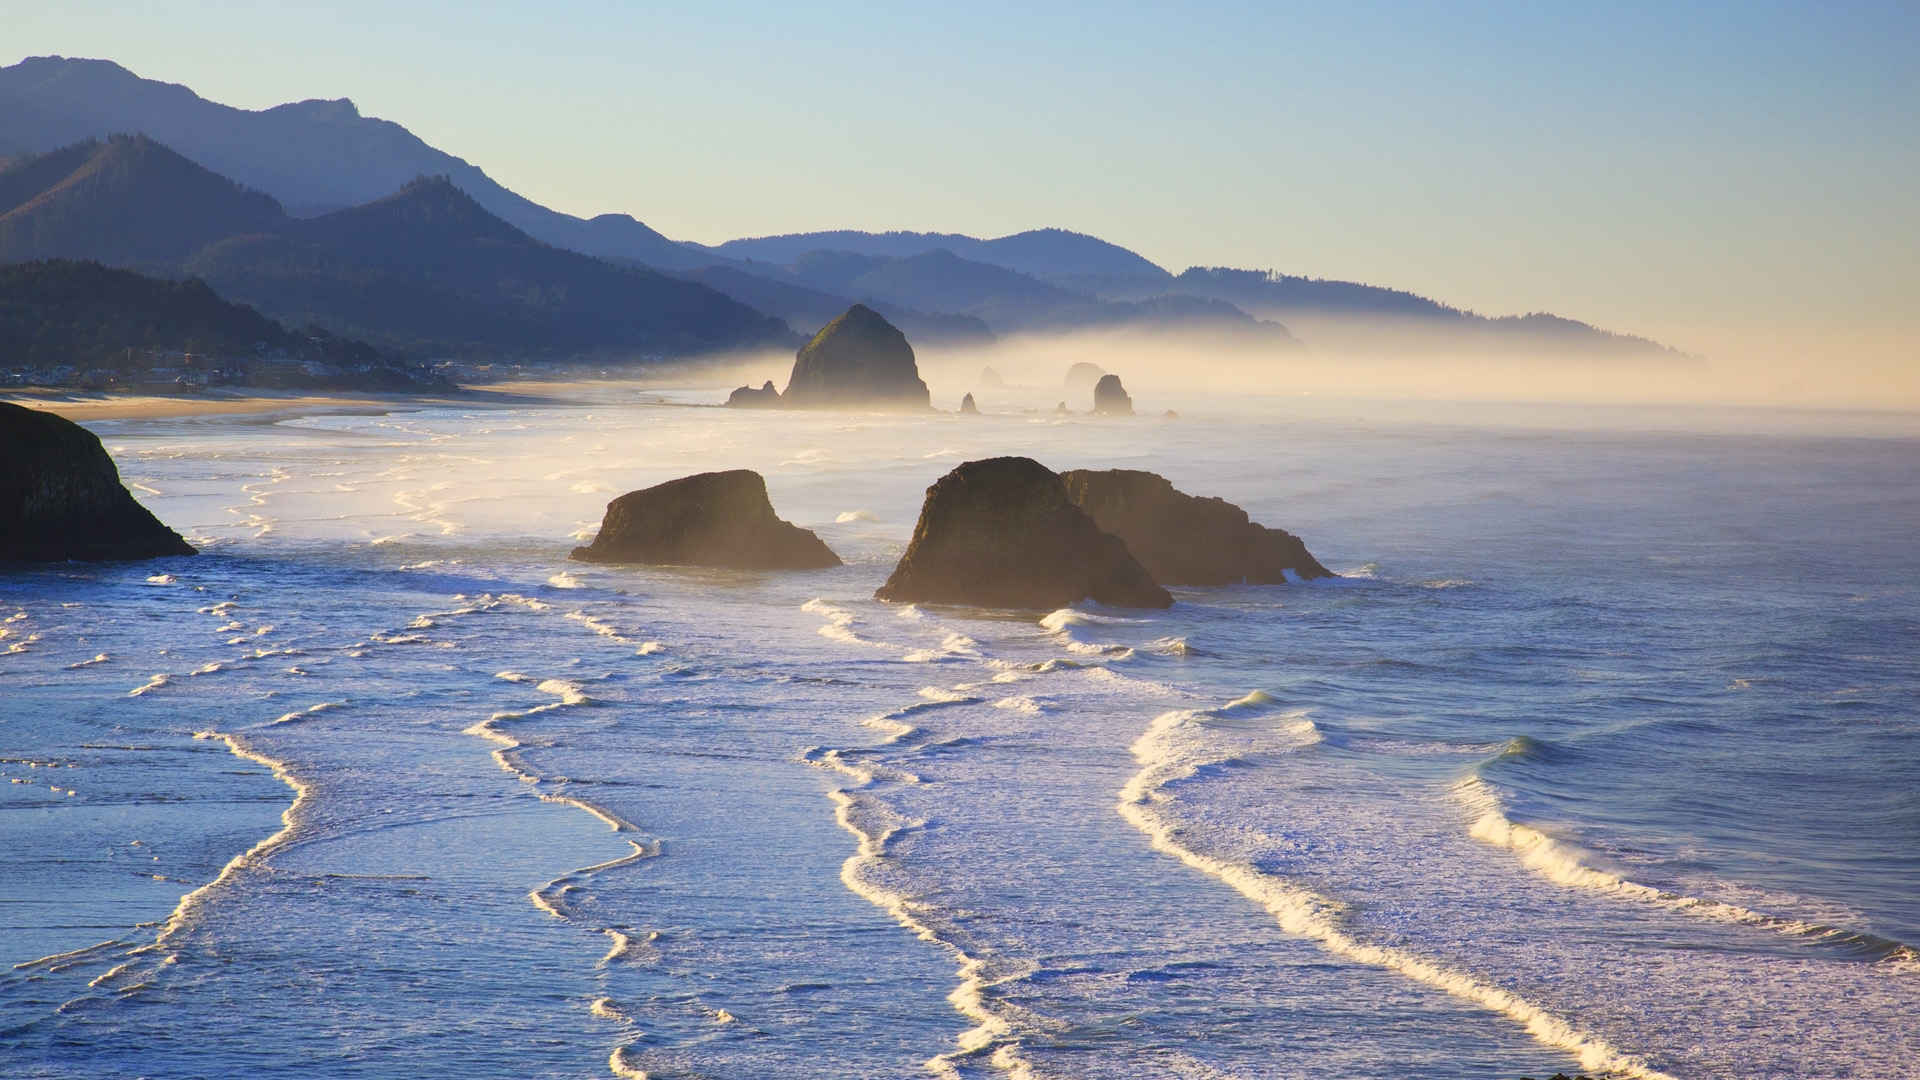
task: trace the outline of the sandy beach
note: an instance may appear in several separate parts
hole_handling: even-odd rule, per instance
[[[223,415],[306,413],[318,411],[386,411],[396,408],[454,405],[476,407],[500,407],[531,403],[562,404],[580,399],[585,383],[552,381],[514,384],[511,390],[494,386],[464,387],[452,394],[316,393],[257,391],[230,394],[217,392],[192,396],[120,394],[62,390],[14,390],[0,396],[0,400],[52,412],[76,422]]]

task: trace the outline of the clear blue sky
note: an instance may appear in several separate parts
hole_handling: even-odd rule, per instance
[[[835,227],[936,229],[990,235],[1053,224],[1106,236],[1176,270],[1200,262],[1390,283],[1494,314],[1547,309],[1703,350],[1839,348],[1841,327],[1883,367],[1920,362],[1920,5],[1630,4],[1079,5],[991,0],[927,6],[864,3],[648,5],[581,0],[433,5],[414,2],[100,4],[81,1],[7,14],[6,63],[34,53],[103,57],[231,104],[255,108],[307,97],[352,97],[365,113],[395,120],[536,200],[574,213],[626,210],[673,237],[700,240]]]

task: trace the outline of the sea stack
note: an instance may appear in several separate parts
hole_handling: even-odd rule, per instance
[[[1005,384],[1001,375],[992,366],[987,366],[982,369],[978,380],[983,389],[996,389],[1003,388]]]
[[[1301,540],[1291,533],[1253,523],[1242,509],[1222,499],[1187,495],[1151,471],[1118,470],[1072,470],[1060,475],[1070,499],[1090,516],[1100,529],[1118,536],[1158,582],[1177,585],[1280,584],[1289,581],[1289,573],[1300,579],[1336,577],[1308,552]]]
[[[1130,554],[1124,541],[1099,529],[1091,518],[1071,502],[1061,478],[1031,458],[1004,457],[963,463],[929,487],[912,540],[889,579],[875,594],[878,600],[964,604],[993,607],[1054,609],[1089,599],[1114,606],[1166,608],[1173,599]]]
[[[979,411],[974,398],[970,392],[964,395],[959,408],[959,412],[964,415],[978,415]]]
[[[751,469],[696,474],[620,496],[608,504],[599,533],[590,545],[573,549],[572,559],[601,563],[635,563],[777,570],[815,569],[841,566],[841,560],[812,532],[778,518],[769,502],[764,479]]]
[[[55,414],[0,401],[0,519],[0,560],[33,562],[133,560],[195,554],[197,550],[137,502],[120,481],[114,462],[92,432]]]
[[[1093,412],[1098,415],[1112,415],[1129,416],[1133,415],[1132,400],[1125,390],[1118,376],[1113,374],[1105,374],[1096,383],[1093,390]]]
[[[930,392],[918,373],[914,353],[903,333],[870,308],[857,303],[825,327],[799,350],[782,402],[789,407],[870,407],[916,409],[930,409]]]
[[[1089,362],[1076,362],[1068,368],[1064,378],[1064,387],[1073,395],[1083,394],[1092,389],[1106,372],[1097,365]]]

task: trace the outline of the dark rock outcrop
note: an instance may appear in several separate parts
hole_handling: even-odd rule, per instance
[[[876,598],[889,601],[951,603],[1014,608],[1058,608],[1086,599],[1117,606],[1167,608],[1173,599],[1134,558],[1120,539],[1103,531],[1069,499],[1061,478],[1037,462],[1023,457],[1004,457],[963,463],[929,488],[910,545]]]
[[[121,483],[114,463],[94,433],[56,414],[0,402],[0,517],[0,561],[131,560],[195,554],[197,550],[140,505]]]
[[[1053,413],[1056,416],[1063,416],[1070,415],[1070,411],[1066,405],[1065,400],[1057,403],[1056,407]]]
[[[1222,499],[1187,495],[1155,473],[1132,470],[1072,470],[1060,476],[1070,499],[1102,529],[1118,536],[1157,580],[1167,584],[1209,586],[1237,583],[1285,584],[1288,570],[1304,580],[1335,576],[1310,554],[1298,536],[1251,522],[1244,510]]]
[[[1073,394],[1083,394],[1092,389],[1105,373],[1104,369],[1090,362],[1076,362],[1069,367],[1064,377],[1064,387]]]
[[[744,385],[733,390],[726,402],[726,406],[742,408],[779,408],[782,403],[781,395],[771,380],[766,380],[760,389]]]
[[[930,409],[930,392],[918,373],[913,350],[902,333],[874,310],[857,303],[821,330],[798,353],[782,403],[790,407],[876,407]]]
[[[573,549],[572,558],[587,562],[692,565],[750,569],[816,569],[842,565],[838,557],[812,532],[778,518],[769,501],[763,477],[749,469],[695,474],[620,496],[609,503],[599,532],[591,545]]]
[[[960,405],[959,412],[964,415],[978,415],[979,411],[973,395],[970,392],[964,395]]]
[[[1101,377],[1093,388],[1093,412],[1099,415],[1133,415],[1132,400],[1125,390],[1118,376],[1113,374],[1106,374]]]

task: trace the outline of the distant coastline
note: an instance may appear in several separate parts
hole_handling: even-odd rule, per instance
[[[78,422],[267,414],[305,415],[319,413],[387,412],[397,408],[455,405],[465,408],[500,408],[532,404],[564,404],[579,400],[574,393],[582,384],[560,382],[518,384],[512,389],[466,386],[444,392],[312,392],[256,390],[233,392],[214,390],[175,395],[11,388],[0,392],[0,400],[47,411]]]

